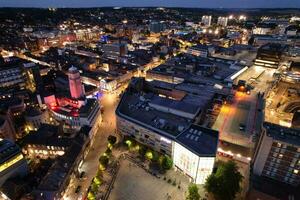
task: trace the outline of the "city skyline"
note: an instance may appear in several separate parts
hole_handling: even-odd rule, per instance
[[[294,0],[280,1],[237,0],[133,1],[60,0],[26,1],[13,0],[0,2],[0,6],[20,6],[16,8],[1,7],[0,15],[0,199],[77,200],[169,200],[174,199],[187,200],[240,199],[244,200],[261,199],[300,199],[300,9],[268,9],[251,7],[294,7],[300,4]],[[245,7],[249,9],[231,9],[227,7]]]
[[[119,0],[106,0],[102,1],[94,0],[86,0],[88,1],[80,0],[71,0],[73,1],[63,0],[60,1],[56,0],[46,0],[42,1],[30,0],[25,1],[19,0],[12,0],[10,1],[4,1],[0,2],[0,7],[43,7],[41,8],[50,7],[71,7],[75,8],[86,7],[111,7],[115,6],[126,7],[174,7],[197,8],[300,8],[300,2],[296,0],[289,0],[285,1],[275,0],[271,1],[271,0],[262,1],[258,0],[229,0],[225,1],[215,0],[189,0],[185,1],[179,0],[171,0],[166,1],[154,0],[142,0],[144,1],[134,0],[127,1]]]

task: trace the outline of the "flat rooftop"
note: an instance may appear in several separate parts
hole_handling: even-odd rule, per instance
[[[189,122],[187,118],[176,116],[176,115],[159,111],[150,107],[148,102],[139,100],[141,96],[137,95],[132,95],[125,93],[122,98],[122,100],[118,108],[118,112],[122,114],[127,118],[135,123],[137,123],[142,126],[146,126],[151,129],[155,132],[158,132],[166,137],[170,138],[176,137],[182,130],[188,126]],[[149,94],[152,96],[154,94]]]
[[[20,153],[21,153],[21,149],[16,145],[8,140],[2,139],[0,137],[0,163],[3,163],[16,155]]]
[[[193,124],[183,132],[177,137],[175,141],[179,143],[188,149],[196,154],[196,155],[206,157],[215,157],[217,151],[218,145],[219,134],[218,131],[217,131],[199,126],[194,124]]]
[[[264,124],[268,136],[273,138],[273,139],[298,146],[300,146],[300,133],[299,129],[296,129],[284,127],[279,125],[266,122]]]
[[[193,83],[223,84],[224,80],[237,72],[245,66],[235,65],[235,68],[232,68],[233,61],[220,58],[215,58],[211,57],[205,58],[199,57],[192,55],[187,54],[183,54],[169,60],[165,63],[147,72],[147,75],[156,74],[171,77],[177,77]]]
[[[168,138],[174,138],[191,125],[193,121],[200,113],[206,109],[216,96],[217,93],[213,86],[199,87],[194,84],[183,83],[178,85],[159,81],[153,81],[149,82],[142,79],[137,78],[132,80],[131,84],[123,96],[116,111],[118,115],[128,120],[143,126]]]

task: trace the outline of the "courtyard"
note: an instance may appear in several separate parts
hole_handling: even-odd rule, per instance
[[[127,160],[122,160],[121,165],[114,184],[112,190],[108,199],[111,200],[158,200],[162,200],[166,199],[171,200],[181,200],[185,199],[185,193],[189,184],[189,181],[187,177],[173,170],[169,170],[166,174],[160,176],[160,178],[150,174],[140,167],[131,162]],[[177,185],[173,184],[174,179]],[[167,180],[171,179],[171,181]],[[177,186],[180,185],[180,187]]]

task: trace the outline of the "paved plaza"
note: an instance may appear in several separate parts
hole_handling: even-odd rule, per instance
[[[137,166],[128,160],[121,161],[121,166],[109,198],[109,200],[172,200],[181,200],[185,199],[185,192],[189,183],[187,178],[179,173],[172,170],[166,175],[167,179],[171,178],[172,182],[176,177],[176,186],[174,186],[163,179],[162,175],[160,179],[148,173],[143,169]],[[178,189],[178,184],[179,180],[181,183],[181,187],[182,188]]]

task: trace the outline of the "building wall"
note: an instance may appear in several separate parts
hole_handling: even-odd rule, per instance
[[[0,138],[3,138],[8,139],[12,141],[14,141],[16,138],[16,131],[13,125],[10,117],[8,113],[6,116],[0,117],[3,118],[3,123],[0,127]]]
[[[259,151],[254,163],[254,173],[258,175],[265,176],[291,185],[298,186],[300,182],[300,146],[293,145],[291,144],[276,140],[264,134],[262,143],[261,143]]]
[[[137,141],[150,147],[162,153],[166,154],[170,156],[172,155],[172,146],[174,142],[150,130],[138,125],[118,116],[117,117],[117,132],[124,136],[130,136],[134,137]]]
[[[14,68],[7,69],[5,70],[1,70],[0,73],[0,88],[3,87],[7,87],[15,85],[19,85],[24,87],[25,85],[24,81],[24,77],[20,68],[16,67]]]
[[[204,57],[206,58],[208,55],[208,51],[204,50],[196,49],[192,48],[188,48],[187,53],[197,56]]]
[[[25,176],[27,173],[28,169],[26,161],[23,156],[22,154],[17,154],[17,155],[8,160],[3,163],[0,164],[0,186],[8,179],[13,177],[20,176]]]
[[[25,118],[27,125],[31,127],[33,129],[37,128],[37,129],[42,125],[40,124],[47,123],[48,121],[48,117],[49,119],[48,112],[46,109],[45,111],[41,111],[41,114],[40,115],[32,116],[25,116]]]
[[[200,157],[195,154],[176,142],[175,141],[174,150],[174,154],[173,158],[175,167],[179,168],[179,169],[192,178],[193,182],[197,184],[204,184],[206,179],[212,172],[214,166],[215,158],[216,157]]]
[[[261,144],[257,153],[257,157],[255,158],[254,167],[253,165],[253,170],[254,174],[259,175],[261,175],[263,168],[268,157],[268,155],[270,151],[272,143],[272,138],[266,136],[265,133],[261,133],[264,134],[262,139]]]

